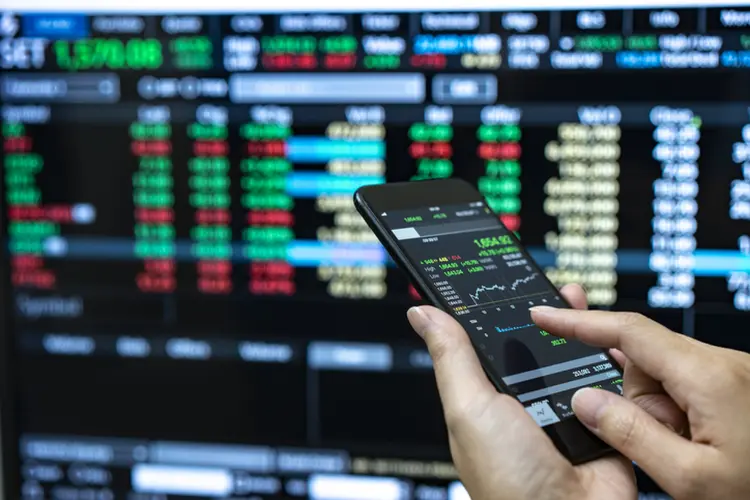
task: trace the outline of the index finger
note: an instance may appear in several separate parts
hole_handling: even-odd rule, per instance
[[[563,338],[573,338],[597,347],[619,349],[634,363],[650,376],[667,385],[683,380],[692,380],[701,368],[701,362],[696,351],[697,346],[682,336],[639,314],[598,311],[586,311],[540,307],[531,309],[532,319],[541,328]]]

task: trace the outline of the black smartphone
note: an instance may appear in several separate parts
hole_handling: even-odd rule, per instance
[[[622,394],[622,372],[616,362],[602,349],[555,337],[531,322],[529,308],[535,306],[570,307],[523,247],[514,233],[507,229],[473,186],[459,178],[364,186],[354,194],[355,206],[398,265],[407,272],[419,293],[432,304],[453,315],[465,328],[488,376],[498,390],[518,398],[532,418],[541,426],[562,453],[574,464],[591,460],[611,451],[610,447],[597,438],[576,419],[571,404],[572,394],[584,387],[596,387]]]

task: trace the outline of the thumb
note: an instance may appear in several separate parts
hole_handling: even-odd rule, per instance
[[[680,487],[675,470],[681,470],[679,464],[694,463],[701,451],[699,446],[674,433],[634,403],[616,394],[605,390],[585,388],[575,394],[572,401],[573,408],[579,420],[598,437],[634,462],[665,489],[675,491],[673,488]]]
[[[473,346],[465,330],[452,316],[431,306],[423,306],[410,309],[407,315],[409,322],[416,332],[425,340],[432,359],[439,392],[446,412],[451,413],[461,411],[471,404],[472,400],[483,395],[497,394],[484,372]]]

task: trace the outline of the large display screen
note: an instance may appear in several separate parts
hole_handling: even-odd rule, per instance
[[[352,191],[365,184],[458,176],[476,184],[492,210],[520,239],[553,284],[582,283],[593,307],[640,311],[679,332],[722,346],[750,350],[750,336],[743,331],[750,302],[750,11],[747,2],[674,3],[652,8],[607,3],[515,2],[475,0],[433,12],[421,2],[358,2],[345,12],[330,3],[278,0],[254,13],[255,4],[216,0],[196,7],[189,2],[55,2],[6,0],[0,13],[0,118],[2,122],[3,350],[5,481],[9,497],[156,500],[186,497],[417,500],[466,498],[451,462],[429,355],[406,321],[405,310],[420,300],[352,206]]]
[[[556,337],[536,326],[531,319],[529,309],[535,306],[568,307],[555,287],[549,282],[493,211],[482,200],[466,204],[422,207],[405,210],[392,210],[376,215],[387,228],[412,265],[432,292],[459,321],[484,359],[487,371],[510,394],[516,397],[540,426],[551,425],[574,416],[571,401],[575,392],[583,387],[595,387],[621,394],[623,389],[622,373],[602,349]]]

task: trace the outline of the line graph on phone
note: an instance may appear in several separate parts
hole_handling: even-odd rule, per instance
[[[469,293],[469,297],[475,306],[486,302],[493,302],[493,292],[501,294],[506,298],[523,298],[523,294],[519,295],[518,291],[523,289],[523,286],[537,279],[539,273],[534,272],[521,278],[516,279],[508,284],[502,284],[482,285],[476,288],[473,293]]]
[[[464,283],[454,283],[454,287],[457,286],[463,289],[458,292],[465,298],[465,302],[469,308],[481,307],[498,303],[519,302],[525,299],[548,293],[544,285],[544,281],[539,272],[527,266],[509,276],[505,273],[497,272],[486,272],[476,276],[477,280],[468,280]]]

